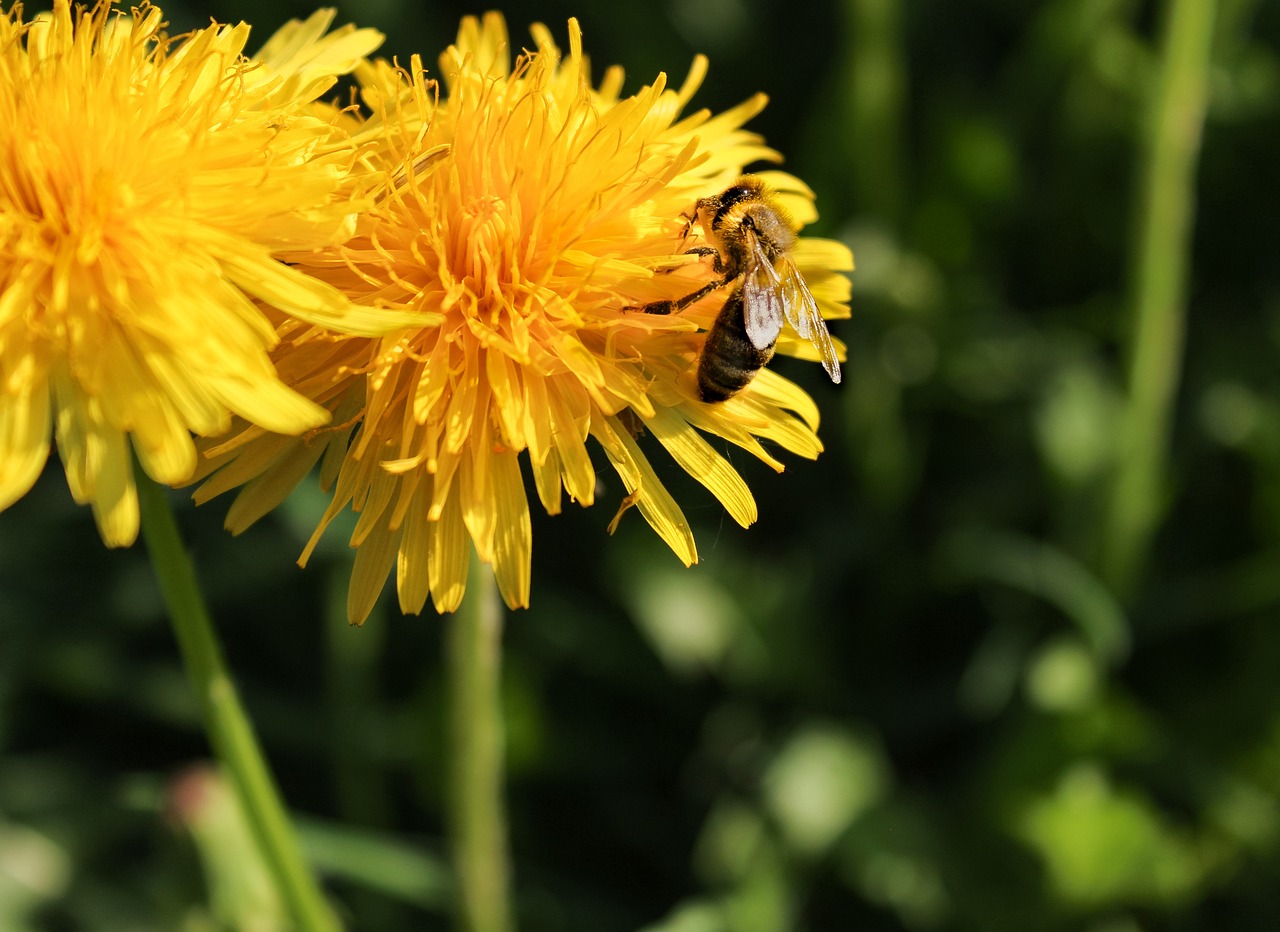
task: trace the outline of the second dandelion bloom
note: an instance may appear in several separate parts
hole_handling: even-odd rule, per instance
[[[597,484],[589,446],[598,445],[628,490],[617,514],[633,505],[686,565],[698,560],[691,528],[645,455],[661,447],[745,526],[757,517],[751,490],[705,435],[726,439],[780,470],[763,441],[808,458],[820,453],[817,410],[807,393],[766,369],[728,402],[704,403],[694,375],[698,354],[730,288],[714,289],[676,315],[640,314],[638,307],[687,295],[717,277],[711,258],[685,252],[706,244],[687,223],[695,203],[730,186],[750,163],[777,156],[742,126],[765,106],[760,95],[723,114],[683,114],[706,69],[700,58],[680,89],[668,89],[664,75],[632,96],[621,96],[622,72],[611,68],[592,86],[577,24],[570,21],[568,53],[560,53],[546,29],[533,27],[536,50],[511,58],[504,23],[494,15],[464,20],[457,42],[440,58],[441,87],[428,80],[416,58],[406,70],[378,63],[357,71],[370,116],[350,131],[364,146],[376,205],[359,216],[355,236],[340,246],[286,257],[363,305],[444,316],[440,326],[413,327],[384,338],[346,338],[313,326],[284,323],[272,358],[285,383],[332,413],[333,426],[293,439],[248,426],[212,447],[199,500],[242,486],[227,521],[237,533],[278,504],[317,461],[334,498],[302,557],[305,561],[329,522],[349,506],[360,514],[350,543],[358,549],[347,606],[352,621],[364,621],[393,568],[401,610],[418,613],[430,597],[439,611],[453,611],[463,598],[470,548],[493,566],[500,591],[511,608],[529,604],[532,531],[522,463],[527,463],[541,507],[555,515],[566,497],[584,506],[594,503]],[[802,238],[789,251],[825,318],[847,317],[849,250],[836,242]],[[774,200],[800,224],[813,220],[812,196],[797,178],[764,172]],[[777,351],[817,359],[811,344],[784,329]]]
[[[286,25],[253,57],[244,54],[250,27],[214,25],[182,36],[168,36],[161,11],[144,3],[127,14],[102,1],[87,10],[58,0],[51,11],[24,22],[18,5],[0,18],[0,510],[25,495],[45,466],[54,436],[72,495],[92,507],[104,542],[115,547],[133,543],[140,523],[130,450],[154,479],[171,485],[189,480],[197,461],[192,435],[227,432],[233,415],[275,431],[300,432],[328,420],[325,409],[279,382],[267,354],[276,333],[254,298],[270,301],[284,313],[333,327],[380,333],[377,312],[356,310],[339,290],[277,261],[275,252],[333,245],[350,234],[360,191],[350,182],[356,149],[338,126],[338,110],[314,102],[382,41],[379,33],[347,26],[327,34],[332,10]]]

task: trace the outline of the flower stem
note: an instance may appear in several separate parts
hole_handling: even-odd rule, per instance
[[[467,594],[458,610],[448,621],[447,670],[450,705],[450,827],[458,888],[458,927],[465,932],[508,932],[514,927],[509,888],[510,882],[503,793],[504,731],[500,692],[502,615],[493,573],[472,552]]]
[[[1186,323],[1187,273],[1194,208],[1196,166],[1204,120],[1216,0],[1170,0],[1146,136],[1140,214],[1136,226],[1131,277],[1134,320],[1129,362],[1129,393],[1119,426],[1118,457],[1103,539],[1103,575],[1120,591],[1131,589],[1159,520],[1165,494],[1164,463],[1181,364]]]
[[[298,929],[308,932],[336,932],[341,928],[305,862],[295,834],[226,666],[191,564],[182,545],[164,490],[136,469],[142,529],[188,675],[199,702],[208,738],[217,758],[230,777],[263,856],[272,873],[279,896],[288,909]]]

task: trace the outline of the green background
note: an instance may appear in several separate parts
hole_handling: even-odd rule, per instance
[[[579,15],[596,72],[622,63],[632,92],[663,69],[678,83],[696,51],[711,56],[711,74],[693,104],[721,110],[762,89],[773,103],[753,124],[818,193],[819,234],[844,238],[855,250],[853,317],[832,327],[849,346],[845,385],[832,387],[815,364],[776,361],[820,403],[825,454],[779,475],[733,451],[760,504],[759,524],[744,531],[649,441],[654,464],[695,525],[703,564],[686,571],[634,512],[611,539],[604,530],[625,491],[600,456],[598,507],[534,517],[533,607],[509,615],[505,659],[511,830],[521,928],[534,931],[765,932],[772,930],[1265,930],[1280,927],[1280,46],[1280,3],[1223,0],[1216,15],[1208,117],[1196,185],[1186,342],[1154,538],[1130,583],[1114,585],[1102,550],[1125,396],[1140,171],[1165,5],[1116,0],[855,0],[827,6],[745,0],[671,0],[595,16],[557,2],[505,7],[513,40],[528,46],[527,23],[544,21],[563,43],[567,16]],[[34,490],[0,517],[0,929],[139,930],[234,926],[242,840],[193,835],[165,812],[174,775],[209,755],[143,548],[106,552],[85,509],[73,507],[56,460]],[[349,554],[336,527],[305,572],[293,564],[325,501],[313,484],[238,540],[221,531],[224,500],[196,510],[174,493],[231,665],[307,841],[353,929],[448,928],[443,848],[441,619],[398,616],[387,596],[361,630],[343,621]],[[384,52],[434,61],[470,9],[379,0],[340,14],[389,33]],[[167,5],[175,29],[248,17],[258,44],[303,5]]]

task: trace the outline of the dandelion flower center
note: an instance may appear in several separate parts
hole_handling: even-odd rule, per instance
[[[509,308],[512,296],[513,275],[509,274],[516,262],[511,250],[517,225],[507,202],[497,195],[482,195],[472,199],[460,210],[457,220],[457,232],[446,236],[447,240],[456,244],[460,253],[450,265],[454,276],[462,281],[472,295]]]

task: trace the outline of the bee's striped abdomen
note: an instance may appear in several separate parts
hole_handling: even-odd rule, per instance
[[[723,401],[745,388],[760,370],[774,356],[773,343],[763,349],[757,349],[747,335],[745,328],[743,295],[740,283],[733,288],[718,316],[707,334],[697,367],[697,378],[701,400],[708,402]]]

